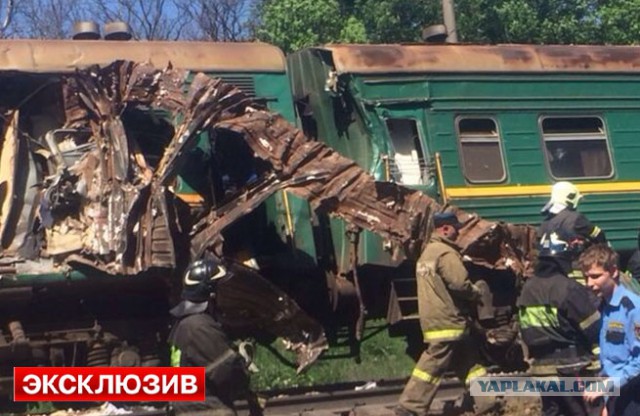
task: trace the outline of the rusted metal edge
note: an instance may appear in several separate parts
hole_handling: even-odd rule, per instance
[[[453,45],[413,44],[409,45],[391,44],[384,45],[344,44],[332,44],[316,49],[331,52],[337,73],[381,74],[388,73],[446,73],[450,72],[473,73],[577,72],[582,73],[638,73],[640,69],[640,46],[562,45],[521,45],[515,44],[493,45]]]
[[[0,40],[0,71],[16,71],[40,73],[70,73],[79,68],[86,68],[94,65],[105,66],[119,59],[123,59],[138,62],[146,62],[158,69],[165,68],[170,64],[177,68],[189,68],[194,71],[219,71],[246,72],[250,71],[271,72],[285,72],[285,60],[283,52],[277,47],[265,43],[255,42],[227,42],[163,41],[140,41],[130,42],[124,41],[84,40]]]

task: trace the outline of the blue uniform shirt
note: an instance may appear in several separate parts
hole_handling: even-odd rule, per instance
[[[640,376],[640,296],[621,284],[615,288],[610,303],[604,305],[602,326],[600,334],[600,358],[604,375],[611,377],[619,377],[621,387],[635,377]]]

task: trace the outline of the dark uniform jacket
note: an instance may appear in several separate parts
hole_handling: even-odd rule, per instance
[[[536,359],[536,365],[565,365],[571,372],[573,368],[590,362],[590,353],[593,347],[597,346],[600,326],[600,314],[597,308],[597,301],[589,289],[558,271],[554,266],[538,267],[535,275],[526,281],[517,302],[519,310],[519,321],[522,337],[531,357]],[[541,258],[541,262],[550,261]]]
[[[574,210],[567,208],[556,214],[549,214],[542,223],[538,232],[538,237],[541,238],[545,234],[549,235],[554,232],[558,232],[561,235],[578,237],[588,243],[594,243],[598,244],[607,242],[605,234],[600,228],[594,225],[582,214]]]
[[[627,264],[627,270],[631,274],[633,278],[640,282],[640,249],[636,249],[630,258]]]
[[[453,242],[441,236],[434,234],[421,255],[417,263],[416,273],[420,322],[425,342],[449,341],[458,339],[463,336],[467,327],[467,320],[466,316],[473,300],[479,298],[479,292],[469,279],[460,254]]]
[[[177,319],[169,335],[169,342],[171,350],[171,366],[190,367],[205,367],[206,379],[206,397],[217,397],[227,407],[232,407],[233,400],[243,397],[248,392],[249,384],[249,379],[244,360],[232,347],[231,343],[218,322],[210,315],[203,311],[195,313],[179,306],[170,311]]]

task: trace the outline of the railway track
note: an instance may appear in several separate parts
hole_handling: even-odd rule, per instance
[[[345,416],[350,415],[375,416],[390,415],[404,386],[406,379],[397,379],[375,383],[368,383],[364,385],[352,383],[342,383],[338,385],[316,386],[312,388],[283,391],[279,394],[269,393],[264,410],[265,416],[304,416],[308,415],[327,416]],[[438,392],[430,413],[437,415],[443,415],[463,404],[464,386],[456,380],[451,379],[443,381]],[[238,414],[242,416],[249,416],[248,405],[244,402],[237,404]]]
[[[406,379],[394,379],[382,381],[365,383],[342,383],[309,387],[266,391],[260,394],[264,407],[264,416],[381,416],[393,415],[393,409],[404,386]],[[442,416],[458,414],[469,407],[469,403],[465,400],[464,387],[456,378],[443,379],[429,414]],[[166,416],[166,410],[164,406],[151,407],[143,407],[138,406],[126,407],[122,409],[127,411],[126,416]],[[85,414],[97,415],[98,407],[92,407],[83,411],[78,409],[67,412],[59,411],[56,416],[81,416]],[[246,401],[236,402],[238,416],[249,416],[249,407]]]

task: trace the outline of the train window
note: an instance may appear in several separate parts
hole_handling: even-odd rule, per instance
[[[597,117],[544,117],[541,122],[545,150],[549,168],[553,177],[561,179],[611,177],[613,170],[603,120]]]
[[[490,118],[468,118],[466,117],[457,119],[457,129],[461,153],[462,167],[465,178],[470,182],[474,183],[487,182],[500,182],[504,180],[506,175],[500,142],[500,137],[496,121]]]
[[[412,119],[390,118],[386,120],[386,126],[389,133],[393,153],[390,157],[390,171],[391,177],[395,182],[406,185],[424,185],[428,184],[428,179],[425,159],[420,140],[417,121]]]

